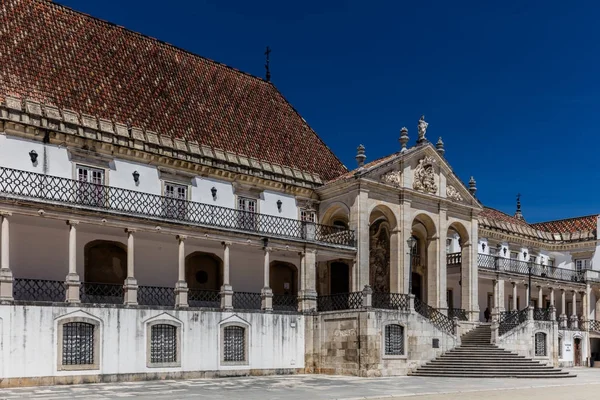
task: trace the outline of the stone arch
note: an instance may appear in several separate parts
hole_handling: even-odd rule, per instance
[[[393,211],[388,207],[384,205],[379,204],[374,206],[370,211],[369,216],[369,224],[371,225],[377,221],[377,220],[384,219],[387,221],[391,231],[397,228],[397,219]]]
[[[295,295],[298,291],[298,268],[293,264],[289,262],[275,260],[270,263],[270,287],[275,295]]]
[[[127,249],[124,244],[116,241],[100,240],[95,240],[87,243],[84,247],[84,282],[115,284],[122,284],[127,276]]]
[[[464,245],[469,243],[470,236],[468,231],[464,224],[458,221],[451,221],[447,229],[446,236],[447,243],[441,244],[445,250],[445,259],[439,260],[446,263],[446,304],[449,309],[466,309],[468,302],[468,296],[470,296],[470,288],[469,247]]]
[[[349,207],[345,204],[341,202],[335,202],[330,205],[322,215],[320,221],[322,224],[343,227],[348,230],[350,218],[350,211]]]
[[[438,256],[436,241],[439,236],[437,226],[432,217],[425,213],[418,213],[413,219],[411,227],[411,234],[417,239],[417,243],[413,252],[411,268],[411,278],[412,286],[410,290],[416,297],[434,307],[439,307],[439,293],[435,290],[437,284]]]
[[[220,257],[212,253],[209,253],[197,251],[186,256],[185,263],[185,275],[187,284],[190,289],[210,290],[219,290],[222,285],[222,271],[223,263]]]

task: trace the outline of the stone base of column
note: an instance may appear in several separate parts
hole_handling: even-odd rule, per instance
[[[559,318],[559,327],[562,328],[567,328],[567,321],[568,319],[566,315],[565,314],[561,314]]]
[[[13,300],[13,275],[11,269],[0,269],[0,301],[7,300]]]
[[[175,291],[174,289],[176,300],[175,298],[176,304],[175,302],[176,307],[188,307],[188,289],[187,282],[185,281],[178,281],[176,282]]]
[[[415,311],[415,295],[413,294],[409,294],[409,309],[410,313],[414,313]]]
[[[80,299],[80,290],[81,284],[79,275],[76,273],[71,273],[67,275],[65,283],[66,287],[66,303],[73,303],[77,304],[81,302]]]
[[[273,309],[272,301],[273,297],[273,293],[271,288],[267,287],[266,287],[262,289],[261,294],[262,303],[261,304],[261,309],[265,311],[272,311]]]
[[[549,308],[550,314],[550,320],[551,322],[555,322],[556,320],[556,308],[552,305],[551,304]]]
[[[534,307],[529,305],[528,310],[527,320],[532,321],[534,321]]]
[[[232,286],[230,285],[223,285],[221,288],[220,294],[221,304],[221,309],[226,311],[233,310],[233,293]]]
[[[138,305],[137,296],[137,288],[138,290],[137,279],[129,277],[125,279],[124,288],[124,305]]]
[[[362,292],[363,298],[363,308],[368,309],[372,308],[372,298],[373,292],[372,288],[368,285],[365,285],[365,286]]]
[[[491,325],[491,344],[495,344],[497,342],[499,334],[499,323],[496,319],[496,321],[493,321]]]
[[[579,319],[576,315],[572,315],[570,318],[571,324],[571,328],[574,329],[578,329],[579,323]]]
[[[298,302],[298,308],[299,312],[306,313],[313,312],[317,310],[317,292],[313,290],[306,290],[299,293]]]

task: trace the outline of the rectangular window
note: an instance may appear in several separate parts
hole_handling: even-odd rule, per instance
[[[181,220],[185,220],[187,216],[187,186],[168,182],[164,182],[163,214],[167,218]]]
[[[301,221],[316,223],[316,212],[314,211],[305,209],[301,209],[300,213],[300,217]]]
[[[554,261],[555,263],[554,259],[548,259],[547,262],[547,266],[552,267],[554,266]]]
[[[255,231],[257,224],[257,201],[254,199],[242,197],[238,197],[238,210],[241,211],[238,215],[238,228],[245,230]]]
[[[404,355],[404,327],[400,325],[392,324],[385,327],[385,355],[391,355],[395,356]]]
[[[537,256],[530,256],[530,260],[528,260],[532,263],[536,263],[537,259]]]
[[[77,177],[77,201],[79,204],[91,206],[101,207],[105,206],[105,186],[104,188],[105,171],[101,169],[80,165],[76,165]]]
[[[72,322],[63,324],[62,365],[90,365],[94,364],[94,325],[82,322]]]
[[[589,259],[578,259],[576,260],[575,261],[575,267],[576,271],[582,271],[588,269],[589,269],[590,261]]]
[[[154,364],[175,363],[177,362],[177,327],[169,324],[156,324],[151,327],[150,362]]]
[[[223,329],[223,362],[246,362],[246,347],[245,328],[240,326],[228,326]]]
[[[518,259],[518,257],[519,253],[517,252],[511,252],[510,254],[510,258],[513,259]]]

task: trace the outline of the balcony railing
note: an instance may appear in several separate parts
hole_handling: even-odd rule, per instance
[[[330,295],[318,296],[317,299],[317,307],[318,311],[334,311],[354,309],[359,309],[363,307],[363,292],[353,292],[349,293],[342,293]]]
[[[190,307],[213,308],[220,308],[221,304],[220,292],[215,290],[189,289],[188,294],[188,304]]]
[[[452,266],[461,265],[462,259],[462,255],[461,251],[456,253],[448,253],[446,256],[446,260],[447,266]]]
[[[122,284],[114,284],[96,283],[82,282],[80,288],[80,299],[82,303],[116,304],[124,304],[124,292]]]
[[[391,293],[377,292],[373,292],[372,297],[372,308],[382,309],[399,310],[408,311],[410,308],[410,302],[408,294]]]
[[[464,309],[454,308],[449,308],[448,311],[448,317],[451,319],[456,318],[460,321],[468,321],[468,318],[465,310]]]
[[[325,225],[223,207],[96,184],[7,168],[0,168],[0,197],[53,204],[142,217],[199,226],[205,226],[301,240],[326,244],[355,247],[355,232],[342,227]]]
[[[589,320],[588,323],[589,331],[600,332],[600,321],[596,320]]]
[[[279,311],[289,311],[294,312],[298,311],[298,299],[296,295],[280,295],[274,294],[272,301],[273,309]]]
[[[539,321],[551,321],[551,314],[550,309],[546,308],[535,308],[534,311],[534,320]]]
[[[175,306],[175,297],[174,288],[170,287],[148,286],[138,286],[137,296],[138,304],[142,305],[159,306]]]
[[[260,310],[262,305],[262,298],[260,293],[242,292],[233,292],[233,309],[250,310]]]
[[[528,275],[531,267],[531,272],[532,276],[572,282],[585,282],[584,274],[580,271],[544,265],[507,258],[483,254],[478,254],[478,265],[480,269],[506,272],[523,275]]]
[[[13,281],[13,300],[48,302],[64,302],[66,299],[66,287],[64,281],[43,280],[16,278]]]

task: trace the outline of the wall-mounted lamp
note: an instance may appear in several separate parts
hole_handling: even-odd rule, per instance
[[[486,245],[485,243],[482,243],[482,251],[486,252],[485,251]]]
[[[29,153],[30,158],[32,163],[35,164],[37,161],[38,155],[36,151],[35,150],[31,150]]]
[[[527,252],[525,251],[524,250],[523,255],[524,259],[527,259]]]
[[[211,192],[213,200],[216,200],[217,194],[217,188],[213,186],[211,189]]]
[[[505,246],[503,249],[504,256],[506,256],[507,252],[507,248]]]
[[[134,181],[136,185],[139,184],[139,179],[140,175],[138,171],[137,170],[132,173],[132,174]]]
[[[282,201],[279,199],[277,202],[277,207],[279,212],[281,212],[282,206]]]

